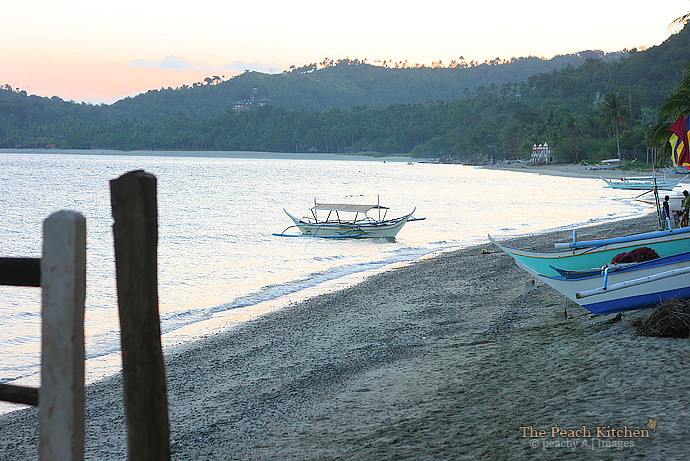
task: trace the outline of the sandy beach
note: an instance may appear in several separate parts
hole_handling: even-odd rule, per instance
[[[181,460],[265,460],[500,459],[685,459],[690,443],[690,369],[690,340],[638,337],[631,320],[650,315],[651,309],[616,316],[594,316],[538,281],[533,288],[526,284],[531,278],[488,243],[436,255],[375,275],[352,287],[315,297],[206,338],[166,352],[172,459]],[[121,375],[88,386],[86,459],[110,460],[127,458]],[[0,415],[0,460],[37,459],[37,411],[31,408]],[[656,215],[579,229],[578,236],[583,239],[654,230]],[[512,247],[552,249],[554,242],[570,240],[570,230],[512,239]],[[598,173],[576,166],[562,166],[565,175],[570,167],[596,177]],[[531,173],[560,174],[560,169],[546,167]]]
[[[560,164],[535,164],[537,165],[527,164],[502,163],[497,166],[485,167],[495,169],[517,171],[521,171],[536,174],[542,174],[555,176],[581,177],[615,179],[627,176],[643,176],[652,174],[652,169],[637,169],[623,170],[619,168],[607,169],[598,169],[595,167],[579,164],[568,163]],[[667,175],[668,178],[679,177],[675,173]],[[663,177],[664,173],[656,172],[659,176]]]

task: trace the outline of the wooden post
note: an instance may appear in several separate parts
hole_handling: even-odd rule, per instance
[[[157,253],[158,231],[156,187],[156,177],[140,170],[130,172],[110,182],[112,210],[114,221],[113,227],[123,368],[125,415],[127,428],[128,456],[129,460],[169,460],[169,435],[166,380],[161,346],[157,283]]]
[[[84,420],[84,309],[86,278],[86,229],[85,218],[78,212],[63,210],[50,215],[43,223],[43,253],[40,265],[41,269],[40,279],[42,290],[42,345],[39,417],[40,429],[39,456],[41,460],[83,460],[85,427]]]

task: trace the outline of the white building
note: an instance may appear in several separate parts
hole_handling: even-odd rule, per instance
[[[531,162],[537,164],[541,163],[546,164],[553,162],[552,153],[550,148],[547,143],[537,145],[533,144],[533,150],[531,156]]]

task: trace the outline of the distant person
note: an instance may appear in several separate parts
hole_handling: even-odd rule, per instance
[[[670,207],[669,202],[670,198],[667,194],[664,199],[664,201],[662,205],[662,218],[665,224],[665,226],[668,225],[669,229],[671,228],[670,221]]]
[[[683,193],[684,197],[682,201],[683,215],[681,221],[681,227],[687,227],[688,223],[688,215],[690,212],[690,195],[687,190],[684,190]]]

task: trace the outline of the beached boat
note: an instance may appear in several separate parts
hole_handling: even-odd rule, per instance
[[[601,178],[607,185],[603,187],[616,189],[635,190],[653,190],[655,187],[659,190],[672,190],[688,177],[686,174],[683,178],[667,180],[666,178],[663,179],[651,176],[623,177],[619,179],[609,179]]]
[[[683,253],[663,258],[659,258],[644,262],[609,266],[592,272],[583,271],[551,277],[536,273],[518,262],[518,266],[526,270],[568,298],[595,314],[601,315],[635,310],[652,306],[672,298],[690,298],[690,253]]]
[[[684,166],[669,166],[661,171],[665,174],[681,174],[686,175],[690,171],[690,167]]]
[[[509,255],[535,272],[548,276],[556,276],[561,275],[556,268],[571,271],[585,270],[601,267],[610,263],[617,254],[628,252],[640,247],[648,247],[655,251],[660,257],[664,257],[686,252],[690,252],[690,227],[638,234],[615,238],[595,240],[578,241],[574,231],[572,242],[554,244],[556,251],[533,251],[514,248],[499,243],[489,235],[490,241]]]
[[[334,238],[394,238],[407,222],[426,219],[413,217],[416,208],[410,213],[400,217],[387,219],[386,215],[389,208],[379,205],[367,205],[336,203],[316,203],[310,210],[312,215],[301,219],[294,216],[285,210],[284,211],[291,219],[295,225],[287,228],[281,233],[272,234],[279,236],[304,236]],[[285,234],[293,227],[298,228],[302,234]],[[371,210],[376,210],[379,215],[375,217],[370,215]]]
[[[597,170],[614,169],[620,166],[620,162],[617,158],[615,159],[609,159],[601,161],[601,164],[597,163],[591,165],[584,161],[585,169],[593,170]]]
[[[539,252],[516,249],[498,243],[489,235],[490,240],[499,248],[514,259],[517,265],[578,304],[596,314],[606,314],[640,309],[673,297],[690,298],[690,228],[669,230],[610,239],[565,243],[556,245],[561,250],[552,252]],[[614,257],[623,253],[628,253],[640,248],[647,248],[658,257],[646,261],[613,263]]]

